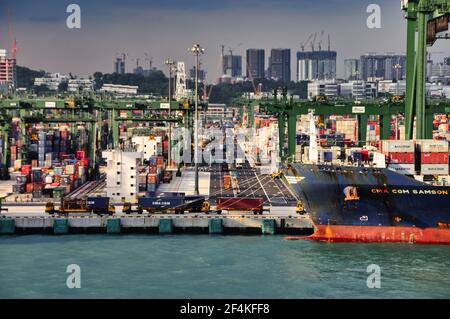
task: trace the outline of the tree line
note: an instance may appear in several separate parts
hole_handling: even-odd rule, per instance
[[[286,86],[291,94],[298,95],[302,98],[307,98],[307,82],[293,82],[285,83],[281,81],[277,81],[265,79],[256,79],[252,82],[246,81],[234,83],[222,83],[206,86],[206,95],[209,95],[209,103],[217,103],[230,104],[232,100],[246,93],[254,92],[256,87],[261,84],[262,91],[267,92],[281,87]],[[131,85],[139,87],[138,94],[149,94],[157,96],[167,96],[168,92],[169,80],[161,70],[155,70],[146,75],[129,73],[124,74],[95,72],[91,77],[94,82],[94,89],[99,90],[105,84],[110,84]],[[17,66],[17,81],[18,87],[27,89],[39,95],[55,93],[50,91],[44,86],[34,86],[34,78],[45,76],[46,72],[42,70],[33,70],[21,66]],[[58,94],[67,91],[67,83],[61,83],[58,89]],[[187,86],[190,90],[194,88],[194,81],[188,80]],[[203,97],[205,86],[199,85],[199,95]],[[174,92],[175,82],[172,78],[172,92]]]

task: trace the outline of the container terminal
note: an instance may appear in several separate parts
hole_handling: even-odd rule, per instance
[[[450,244],[449,181],[450,102],[444,99],[425,99],[425,83],[426,45],[432,45],[435,40],[426,38],[426,21],[435,27],[449,16],[448,6],[433,2],[425,8],[404,2],[401,6],[407,15],[406,94],[389,98],[365,100],[334,99],[322,94],[311,100],[297,100],[282,87],[264,96],[255,86],[255,94],[242,96],[227,107],[229,116],[215,117],[207,100],[199,101],[197,84],[194,95],[182,94],[174,99],[169,87],[169,99],[128,98],[90,94],[40,98],[12,97],[0,99],[1,140],[0,190],[2,194],[1,233],[36,231],[66,233],[91,229],[114,233],[129,231],[134,227],[142,231],[165,233],[198,229],[220,234],[228,229],[299,235],[314,234],[307,239],[339,241],[434,243]],[[196,44],[191,50],[197,58],[204,50]],[[427,217],[429,207],[435,207],[437,212]],[[286,239],[305,239],[293,235]],[[186,88],[176,87],[176,93]]]

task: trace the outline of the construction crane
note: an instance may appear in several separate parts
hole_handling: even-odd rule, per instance
[[[300,47],[302,51],[303,53],[304,51],[305,45],[310,41],[313,36],[313,34],[312,32],[309,36],[304,42],[300,43]]]
[[[322,39],[324,32],[324,30],[322,30],[320,34],[320,38],[319,38],[320,40],[318,44],[319,51],[323,50],[322,49]]]
[[[151,56],[150,58],[148,53],[144,53],[145,57],[145,61],[149,63],[149,70],[151,70],[152,69],[153,59]]]
[[[314,35],[314,37],[312,41],[311,42],[311,49],[314,53],[314,46],[317,36],[317,32],[315,32]]]
[[[9,10],[8,10],[7,14],[8,24],[8,32],[9,42],[10,40],[12,44],[12,48],[11,50],[13,59],[16,59],[17,55],[17,42],[13,34],[13,24],[12,17]]]
[[[258,96],[259,96],[258,90],[255,84],[253,76],[250,68],[250,64],[248,63],[246,63],[247,71],[248,75],[253,87],[255,95]]]
[[[230,54],[230,55],[232,59],[233,53],[233,51],[240,47],[243,43],[239,43],[238,45],[233,48],[229,47],[228,50]]]

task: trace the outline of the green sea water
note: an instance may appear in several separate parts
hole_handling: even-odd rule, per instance
[[[280,236],[224,236],[190,235],[159,236],[153,235],[78,235],[58,236],[31,235],[27,236],[4,236],[0,238],[0,298],[450,298],[450,246],[428,246],[397,244],[331,244],[306,241],[286,241]],[[68,277],[67,266],[73,264],[79,265],[81,288],[68,289],[66,282]],[[367,267],[373,263],[380,267],[380,288],[368,288],[367,283],[368,276]]]

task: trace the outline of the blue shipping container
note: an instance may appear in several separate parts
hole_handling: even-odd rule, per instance
[[[138,206],[143,209],[164,209],[179,208],[183,207],[184,203],[184,198],[178,197],[140,197],[142,198],[138,198]]]
[[[92,210],[107,210],[107,209],[109,205],[109,197],[88,197],[87,200],[87,207]]]
[[[324,161],[327,162],[332,162],[332,158],[333,156],[332,152],[328,151],[327,151],[325,152],[324,153]]]

